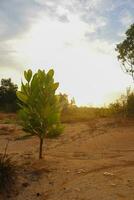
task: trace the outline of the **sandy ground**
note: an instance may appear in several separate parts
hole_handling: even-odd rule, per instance
[[[63,134],[57,139],[47,139],[45,140],[43,156],[45,157],[41,160],[38,160],[38,153],[39,143],[38,138],[34,137],[23,140],[16,140],[23,133],[20,127],[13,124],[0,124],[0,152],[2,152],[8,138],[10,141],[8,149],[8,153],[13,156],[13,160],[15,160],[18,167],[17,174],[18,172],[17,190],[10,196],[10,200],[77,200],[134,200],[134,121],[121,121],[114,119],[98,119],[100,120],[91,121],[87,123],[81,123],[65,124],[65,129]]]

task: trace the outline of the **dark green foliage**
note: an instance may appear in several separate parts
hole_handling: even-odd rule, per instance
[[[122,115],[124,110],[123,111],[123,107],[118,100],[114,103],[111,103],[109,106],[109,114],[112,115]],[[126,114],[126,113],[125,112],[125,114]]]
[[[17,99],[16,92],[18,88],[16,84],[12,83],[10,78],[8,79],[3,79],[1,80],[0,93],[0,109],[3,111],[9,112],[13,112],[17,110],[18,108],[17,103]]]
[[[15,181],[16,177],[16,168],[14,163],[12,162],[10,157],[6,154],[7,147],[6,145],[5,152],[5,153],[0,155],[0,192],[2,195],[9,194],[14,188]]]
[[[116,51],[118,52],[118,57],[119,61],[121,61],[123,68],[125,71],[127,73],[132,76],[133,80],[134,78],[134,24],[132,24],[128,30],[126,32],[126,37],[123,42],[119,43],[116,47]]]
[[[132,117],[134,116],[134,91],[131,91],[130,89],[128,90],[127,91],[127,95],[126,108],[126,115]]]
[[[22,120],[24,129],[34,135],[38,136],[40,140],[40,147],[39,158],[43,157],[42,156],[42,149],[43,141],[45,137],[49,136],[49,132],[52,136],[52,132],[56,129],[59,129],[60,125],[60,105],[58,99],[59,99],[57,95],[55,93],[59,85],[59,83],[55,83],[54,80],[53,75],[54,77],[54,72],[51,68],[47,73],[43,70],[38,70],[38,72],[33,75],[31,70],[25,71],[24,74],[26,80],[26,84],[22,83],[21,87],[21,91],[18,91],[17,94],[18,97],[22,103],[20,105],[21,109],[19,113]]]

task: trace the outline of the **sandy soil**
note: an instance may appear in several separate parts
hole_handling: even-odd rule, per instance
[[[38,161],[38,153],[39,143],[38,138],[34,137],[23,140],[18,140],[18,137],[23,134],[21,127],[13,124],[0,124],[0,152],[2,152],[8,138],[10,141],[8,149],[8,153],[13,156],[13,160],[15,160],[18,167],[18,179],[16,192],[15,192],[10,196],[10,200],[77,200],[134,200],[134,121],[121,121],[114,119],[100,119],[93,121],[93,120],[87,123],[81,123],[65,124],[65,129],[63,135],[56,139],[46,139],[44,146],[44,159]]]

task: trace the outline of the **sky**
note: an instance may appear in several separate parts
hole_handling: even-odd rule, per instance
[[[131,77],[124,73],[121,68],[121,65],[117,59],[117,54],[115,51],[116,44],[120,43],[125,37],[125,32],[134,21],[134,0],[0,0],[0,78],[11,78],[14,83],[20,84],[23,79],[23,71],[30,68],[35,72],[39,69],[45,69],[46,71],[52,68],[55,70],[55,80],[61,83],[58,92],[60,92],[68,94],[70,98],[74,97],[77,105],[103,106],[115,100],[121,93],[125,91],[128,86],[132,86],[133,84]]]

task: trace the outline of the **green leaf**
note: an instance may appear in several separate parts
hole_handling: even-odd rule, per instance
[[[24,76],[27,81],[27,71],[24,71]]]
[[[28,71],[24,71],[24,76],[27,81],[30,82],[30,81],[32,77],[32,70],[29,69]]]
[[[50,69],[47,74],[48,76],[53,77],[54,73],[54,70],[52,69]]]
[[[26,103],[28,99],[28,98],[25,94],[19,91],[17,91],[16,94],[19,100],[20,100],[24,103]]]
[[[32,77],[32,70],[30,68],[27,73],[27,80],[29,83]]]
[[[28,95],[28,84],[26,82],[25,86],[22,81],[21,83],[21,92],[27,95]]]
[[[40,70],[39,68],[38,73],[38,80],[42,86],[42,82],[43,84],[45,82],[46,74],[45,76],[45,71],[44,70]]]
[[[32,92],[37,86],[38,88],[38,79],[37,74],[34,74],[33,78],[31,82],[31,88]]]
[[[59,83],[57,82],[58,83],[54,83],[53,88],[55,90],[59,87]]]

